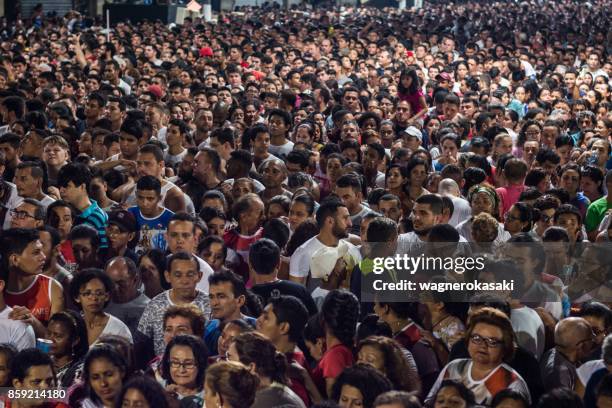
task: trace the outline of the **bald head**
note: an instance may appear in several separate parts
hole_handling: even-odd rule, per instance
[[[584,319],[580,317],[568,317],[558,322],[555,328],[554,338],[556,346],[569,350],[573,350],[581,344],[586,342],[585,340],[592,339],[592,329],[589,323]]]
[[[443,195],[451,195],[456,197],[460,197],[460,190],[458,185],[456,181],[450,178],[445,178],[439,182],[438,188],[438,192]]]
[[[105,269],[106,275],[112,280],[115,285],[113,292],[113,302],[118,303],[126,303],[138,297],[138,288],[140,284],[140,280],[137,267],[133,261],[126,257],[119,256],[114,258],[107,262]]]

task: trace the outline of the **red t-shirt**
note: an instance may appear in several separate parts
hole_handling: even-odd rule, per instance
[[[51,287],[53,279],[45,275],[38,274],[28,288],[20,292],[10,292],[6,289],[4,295],[6,304],[10,306],[22,306],[26,307],[31,311],[32,315],[38,319],[41,323],[45,324],[50,320],[52,307],[51,298]]]
[[[346,346],[342,344],[339,344],[332,347],[326,351],[313,372],[313,380],[318,387],[322,390],[326,390],[325,383],[325,379],[330,378],[337,378],[344,369],[353,365],[354,361],[352,351]]]
[[[307,407],[310,406],[310,401],[309,397],[308,392],[304,384],[300,379],[294,378],[290,378],[290,382],[289,386],[293,392],[295,392],[302,400]],[[304,355],[300,350],[285,354],[289,363],[296,363],[298,364],[308,371],[306,360]]]
[[[395,340],[401,345],[408,350],[412,350],[413,346],[420,340],[422,336],[419,328],[415,323],[410,323],[404,328],[394,336],[394,341]]]
[[[512,205],[518,202],[521,193],[526,189],[524,184],[519,185],[509,185],[505,187],[501,187],[496,189],[496,191],[500,199],[500,215],[503,219],[504,215],[508,212]]]

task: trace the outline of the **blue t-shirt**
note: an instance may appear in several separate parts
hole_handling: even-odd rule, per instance
[[[135,251],[139,256],[146,252],[147,250],[155,248],[165,251],[166,250],[167,242],[165,236],[171,217],[175,214],[172,211],[165,208],[160,215],[154,218],[148,218],[142,215],[140,209],[136,206],[128,208],[128,211],[132,213],[136,219],[140,234],[138,243],[136,246]]]

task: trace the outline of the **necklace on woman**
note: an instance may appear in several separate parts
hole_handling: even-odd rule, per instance
[[[438,325],[449,317],[450,317],[450,314],[446,313],[432,325],[432,330]]]
[[[103,316],[101,320],[98,322],[96,322],[96,318],[94,317],[91,318],[93,319],[89,322],[88,323],[88,328],[91,329],[96,328],[94,327],[99,327],[103,325],[103,321],[105,320],[105,316]]]

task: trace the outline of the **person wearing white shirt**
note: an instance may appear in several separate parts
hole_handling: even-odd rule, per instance
[[[454,208],[453,213],[448,222],[451,226],[456,227],[461,222],[469,219],[473,213],[469,202],[460,196],[460,190],[458,185],[454,179],[447,178],[440,181],[438,188],[439,194],[449,197],[452,200]]]
[[[20,162],[16,169],[14,180],[19,196],[23,198],[31,198],[40,202],[45,208],[55,201],[54,199],[44,193],[42,189],[44,173],[40,164],[32,161]]]
[[[14,345],[19,350],[35,347],[36,345],[36,340],[33,328],[29,325],[21,321],[8,319],[9,314],[13,309],[5,304],[3,296],[0,294],[0,344],[3,343]],[[4,286],[4,281],[0,285]]]
[[[398,239],[398,246],[397,253],[401,255],[410,254],[421,250],[432,227],[443,222],[444,217],[443,212],[443,201],[441,197],[435,194],[426,194],[417,198],[411,216],[413,223],[413,231],[408,233],[401,234]],[[459,242],[467,242],[460,235]]]
[[[195,254],[196,250],[195,227],[195,221],[193,217],[186,213],[177,213],[172,218],[168,225],[166,234],[167,246],[170,254],[174,254],[178,252],[186,252],[190,254]],[[200,258],[194,255],[199,265],[199,271],[203,275],[195,288],[207,294],[209,293],[209,288],[208,279],[214,272],[210,265]]]
[[[6,230],[10,228],[12,220],[11,210],[13,210],[19,206],[22,199],[19,197],[16,186],[12,183],[2,180],[0,180],[1,185],[0,188],[0,214],[2,213],[2,209],[6,210],[3,223],[3,230]],[[0,171],[4,167],[0,165]]]
[[[348,233],[351,226],[350,214],[347,208],[340,200],[334,199],[329,199],[322,202],[316,214],[316,217],[320,230],[319,234],[307,241],[296,250],[291,258],[289,272],[291,281],[306,285],[310,291],[316,289],[320,283],[320,279],[315,279],[310,276],[310,264],[312,256],[316,251],[323,247],[338,247],[340,240],[348,239]],[[348,253],[352,260],[356,263],[361,261],[361,256],[358,249],[347,241],[345,241],[348,246]]]

